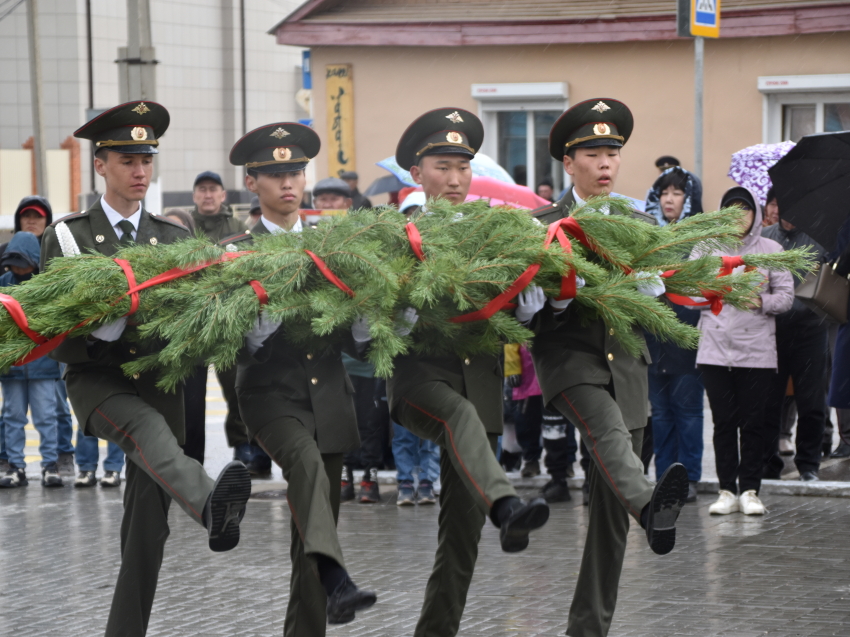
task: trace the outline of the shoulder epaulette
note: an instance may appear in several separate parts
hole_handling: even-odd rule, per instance
[[[243,231],[244,232],[224,238],[218,242],[218,246],[226,246],[227,244],[234,243],[246,240],[251,238],[250,230]]]
[[[181,224],[174,221],[164,216],[154,214],[149,212],[148,214],[152,220],[169,224],[182,230],[186,230],[188,231],[186,227]]]
[[[653,215],[634,209],[632,211],[632,217],[639,220],[649,223],[652,225],[658,225],[657,219]]]
[[[67,215],[51,223],[51,227],[55,227],[58,223],[70,221],[88,216],[89,210],[83,211]]]
[[[551,204],[534,210],[530,214],[535,218],[547,215],[557,211],[558,209],[557,204]]]

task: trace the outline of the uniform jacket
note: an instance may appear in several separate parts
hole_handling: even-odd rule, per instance
[[[343,453],[360,448],[360,442],[353,400],[354,388],[342,361],[342,347],[331,352],[315,353],[292,344],[286,337],[284,329],[280,329],[268,339],[258,351],[251,356],[245,349],[239,354],[236,385],[240,400],[262,399],[262,391],[272,391],[288,400],[289,407],[284,414],[296,418],[314,435],[321,453]],[[221,245],[251,244],[253,235],[270,233],[261,220],[248,232],[223,239]]]
[[[57,362],[46,357],[42,357],[22,366],[12,366],[0,378],[4,380],[43,380],[60,378],[60,368]],[[37,273],[39,264],[40,252],[39,240],[33,233],[18,231],[7,245],[6,255],[16,254],[27,260]],[[10,270],[0,277],[0,288],[18,285],[34,275],[28,274],[20,277]]]
[[[584,320],[574,303],[556,317],[548,303],[532,320],[531,329],[536,333],[531,351],[546,406],[567,388],[585,384],[607,386],[611,383],[626,426],[630,430],[646,427],[648,392],[647,366],[651,359],[645,345],[642,356],[632,357],[621,347],[613,329],[608,329],[602,319]],[[532,215],[543,223],[548,224],[567,217],[575,199],[571,188],[562,199],[551,205],[533,211]],[[633,217],[655,224],[653,216],[633,210]],[[642,331],[634,327],[635,334],[643,340]]]
[[[761,291],[762,308],[752,311],[742,311],[726,305],[717,316],[708,309],[702,309],[698,327],[702,334],[697,355],[697,363],[730,367],[759,368],[777,368],[777,354],[775,332],[775,316],[789,310],[792,306],[794,295],[793,277],[789,272],[775,272],[761,271],[765,278]],[[717,256],[731,256],[758,253],[773,253],[782,251],[782,246],[775,241],[762,236],[762,213],[756,196],[752,195],[756,208],[752,227],[739,248],[729,252],[715,251],[711,253]],[[743,265],[735,271],[744,271]]]
[[[168,393],[156,388],[157,374],[152,371],[130,377],[126,376],[120,367],[124,363],[156,351],[156,347],[138,345],[133,339],[135,328],[130,323],[120,339],[112,343],[96,341],[88,345],[85,337],[69,337],[51,353],[50,357],[67,365],[66,374],[67,392],[79,422],[86,423],[91,413],[108,398],[117,394],[136,394],[163,415],[180,444],[184,441],[184,411],[182,389],[178,388],[175,393]],[[119,248],[119,240],[114,228],[110,225],[99,200],[85,212],[65,217],[57,223],[66,223],[81,251],[92,251],[111,257]],[[158,216],[143,211],[138,227],[136,243],[167,244],[189,236],[185,227]],[[47,228],[43,236],[41,259],[41,269],[50,268],[50,260],[63,255],[53,225]]]
[[[201,230],[207,238],[214,242],[218,242],[227,237],[245,232],[247,228],[246,224],[234,215],[230,207],[226,204],[222,204],[218,212],[211,215],[201,214],[196,207],[192,210],[191,215],[195,223],[197,228]]]
[[[387,391],[390,411],[393,415],[405,396],[410,394],[413,389],[429,382],[442,382],[447,384],[469,400],[475,407],[478,415],[488,433],[501,434],[503,427],[503,379],[499,356],[483,354],[465,358],[416,355],[412,354],[398,357],[394,360],[394,374],[387,382]]]

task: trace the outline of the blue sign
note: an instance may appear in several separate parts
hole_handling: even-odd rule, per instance
[[[311,60],[311,53],[308,49],[302,52],[302,88],[307,89],[312,89]]]

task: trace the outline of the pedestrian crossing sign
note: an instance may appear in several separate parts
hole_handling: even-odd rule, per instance
[[[719,38],[720,24],[720,6],[721,0],[691,0],[691,10],[690,31],[693,36],[697,36],[715,38]]]

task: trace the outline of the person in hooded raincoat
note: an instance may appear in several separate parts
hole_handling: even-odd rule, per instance
[[[761,271],[765,278],[758,297],[748,312],[725,305],[717,316],[707,306],[703,306],[698,326],[702,334],[697,354],[697,363],[702,374],[712,413],[714,428],[713,441],[720,489],[719,498],[710,508],[711,514],[728,514],[739,511],[749,515],[763,515],[766,509],[758,497],[763,469],[764,409],[777,372],[776,315],[790,310],[794,298],[792,274],[786,271]],[[738,206],[745,212],[740,247],[729,251],[716,250],[711,253],[716,256],[734,256],[758,253],[773,253],[783,251],[780,244],[761,235],[762,213],[757,197],[747,188],[735,187],[728,190],[721,199],[720,207]]]
[[[652,437],[657,478],[674,462],[681,462],[687,470],[689,483],[688,502],[694,502],[697,497],[697,484],[700,480],[703,451],[703,386],[702,375],[696,367],[696,351],[683,348],[646,333],[646,342],[652,361],[648,367],[649,397],[652,409]],[[694,175],[678,166],[674,166],[663,171],[648,193],[645,212],[654,216],[661,226],[677,222],[703,211],[697,180]],[[695,326],[700,316],[686,307],[666,301],[682,322]]]

